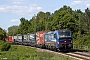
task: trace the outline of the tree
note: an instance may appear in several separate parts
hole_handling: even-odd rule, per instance
[[[90,29],[90,9],[88,7],[86,10],[85,8],[85,13],[84,13],[80,16],[80,20],[81,32],[81,33],[85,34],[83,33],[88,33]]]
[[[77,25],[77,24],[79,20],[76,16],[75,18],[75,15],[78,15],[75,11],[71,10],[73,9],[68,6],[64,5],[63,7],[58,10],[57,10],[52,14],[53,18],[52,23],[52,29],[68,29],[74,32],[77,32],[78,30],[79,25]]]
[[[20,20],[21,22],[19,26],[19,33],[22,34],[26,34],[30,32],[30,27],[31,23],[26,19],[22,17]]]
[[[6,36],[6,31],[1,28],[0,29],[0,40],[4,40]]]
[[[19,26],[14,26],[16,25],[9,27],[8,30],[8,35],[10,36],[17,35],[18,34],[18,30]]]

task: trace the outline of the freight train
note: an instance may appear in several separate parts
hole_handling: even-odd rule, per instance
[[[6,37],[5,41],[6,39],[6,41],[10,41],[11,43],[18,44],[28,45],[37,47],[41,48],[45,48],[57,51],[66,50],[66,51],[72,49],[73,49],[73,43],[72,36],[72,32],[70,30],[62,29],[58,29],[60,30],[50,31],[51,30],[37,31],[39,32],[29,34],[29,33],[24,35],[18,34],[16,36],[12,36]]]

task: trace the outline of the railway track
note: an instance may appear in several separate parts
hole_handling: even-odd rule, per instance
[[[71,52],[65,53],[61,52],[57,52],[49,50],[37,48],[38,51],[44,52],[48,52],[57,54],[70,57],[76,60],[90,60],[90,54],[87,52],[88,53],[84,52]]]
[[[73,53],[66,53],[66,55],[67,55],[74,58],[78,60],[90,60],[90,55],[88,54],[89,55],[83,54],[81,53],[83,52],[75,53],[77,52]]]

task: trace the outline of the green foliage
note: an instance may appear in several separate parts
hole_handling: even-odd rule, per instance
[[[1,51],[8,51],[10,49],[11,45],[12,44],[5,42],[7,43],[2,44]]]
[[[18,33],[18,31],[19,27],[17,26],[12,26],[8,28],[8,35],[10,36],[19,34]]]
[[[4,43],[4,41],[0,40],[0,51],[2,47],[2,46]]]
[[[90,45],[89,47],[90,43],[90,39],[89,41],[90,37],[90,31],[89,33],[90,29],[90,18],[89,13],[90,15],[90,9],[88,7],[86,10],[85,8],[85,13],[80,13],[80,11],[78,11],[79,13],[79,23],[78,21],[79,25],[79,30],[77,34],[75,35],[74,33],[74,38],[76,38],[76,40],[74,42],[76,47],[80,49],[87,49],[84,47],[88,47],[87,50],[90,50]]]
[[[2,41],[1,39],[0,41],[0,51],[8,51],[10,49],[11,45],[10,43]]]
[[[1,28],[0,29],[0,40],[4,40],[4,39],[6,36],[6,31]]]
[[[8,51],[10,49],[11,45],[9,42],[5,42],[2,40],[0,40],[0,51]]]
[[[19,28],[18,33],[21,34],[25,34],[30,33],[30,31],[31,23],[26,19],[22,17],[21,20],[20,18],[21,24],[20,23]]]
[[[90,33],[86,34],[83,34],[79,36],[78,34],[78,38],[74,39],[73,38],[74,44],[74,48],[82,49],[86,50],[90,50]]]
[[[52,53],[44,52],[37,51],[35,48],[31,48],[27,46],[14,46],[16,45],[12,46],[11,47],[8,52],[1,52],[3,53],[0,52],[1,53],[0,56],[1,54],[0,58],[7,58],[9,60],[61,60],[59,59],[66,60],[73,60],[71,58],[63,56],[57,55]]]

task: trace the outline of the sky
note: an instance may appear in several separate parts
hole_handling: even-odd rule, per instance
[[[15,25],[19,25],[20,23],[20,18],[24,17],[26,19],[30,20],[34,15],[35,14],[36,14],[40,11],[47,12],[51,12],[52,13],[57,10],[61,8],[62,7],[64,6],[62,5],[70,6],[73,10],[80,9],[82,10],[80,11],[84,11],[88,6],[89,9],[90,5],[90,0],[0,0],[0,27],[6,30],[8,29],[8,27]]]

